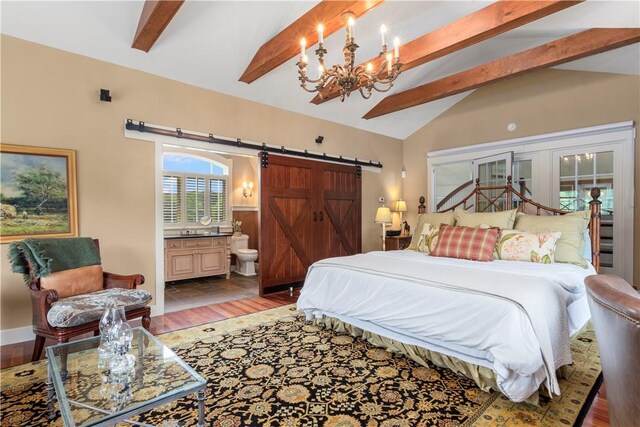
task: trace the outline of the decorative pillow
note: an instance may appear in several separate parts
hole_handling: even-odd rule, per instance
[[[561,232],[537,233],[532,233],[515,230],[501,230],[500,237],[496,246],[496,252],[500,260],[521,261],[549,264],[554,262],[556,243],[561,236]]]
[[[439,234],[439,225],[434,225],[429,223],[425,223],[419,239],[416,251],[429,254],[433,251],[437,243]]]
[[[101,265],[93,265],[50,273],[40,279],[40,286],[42,290],[51,289],[56,290],[59,298],[66,298],[71,296],[84,294],[103,290],[103,271]]]
[[[588,226],[590,218],[590,211],[582,211],[564,215],[550,216],[539,216],[523,214],[517,214],[516,221],[514,227],[515,230],[538,233],[560,231],[561,235],[557,243],[555,255],[555,262],[575,264],[587,268],[587,262],[583,257],[583,252],[585,244],[584,231]]]
[[[462,210],[458,210],[454,211],[455,223],[456,226],[477,227],[483,224],[502,229],[512,229],[516,218],[516,213],[517,209],[512,210],[496,212],[469,212]]]
[[[417,222],[411,242],[407,249],[417,250],[418,242],[420,238],[425,223],[437,225],[442,224],[447,224],[454,225],[455,223],[454,214],[451,210],[450,212],[435,213],[426,213],[418,215]]]
[[[461,227],[441,224],[439,230],[439,235],[437,243],[430,255],[437,256],[482,261],[492,261],[494,258],[494,252],[496,244],[500,231],[496,228],[486,229],[470,227]]]

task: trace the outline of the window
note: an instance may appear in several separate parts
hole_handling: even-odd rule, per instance
[[[209,159],[207,159],[192,155],[177,153],[165,153],[163,156],[163,171],[190,172],[199,174],[222,175],[229,175],[228,167]]]
[[[163,175],[163,220],[165,224],[178,224],[182,223],[182,205],[181,188],[182,176]]]
[[[590,191],[592,187],[599,187],[601,191],[600,202],[601,200],[601,238],[600,257],[601,267],[609,269],[614,268],[614,248],[615,244],[613,228],[615,226],[614,209],[614,151],[604,151],[600,152],[580,152],[558,156],[559,182],[559,203],[561,209],[571,211],[580,211],[589,209]]]
[[[472,185],[472,173],[473,164],[469,161],[448,163],[435,166],[433,171],[434,183],[435,202],[433,210],[445,209],[452,206],[457,203],[471,191]],[[451,193],[457,190],[456,195]]]
[[[188,226],[199,225],[199,221],[206,216],[211,217],[213,223],[226,223],[228,219],[228,167],[211,160],[191,155],[176,153],[165,153],[163,157],[163,221],[166,226]]]

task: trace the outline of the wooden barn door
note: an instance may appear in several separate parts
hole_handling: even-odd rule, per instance
[[[319,171],[318,183],[320,187],[319,193],[322,197],[320,207],[319,236],[323,241],[317,246],[316,259],[352,255],[361,252],[361,180],[360,171],[353,166],[325,163],[321,163]]]
[[[315,261],[329,257],[352,255],[361,251],[361,184],[360,171],[353,166],[340,165],[261,153],[261,167],[260,196],[261,200],[260,225],[260,295],[271,287],[303,281],[309,266]]]
[[[314,227],[313,216],[317,195],[314,191],[315,162],[299,159],[261,153],[260,182],[260,247],[259,251],[260,261],[260,295],[269,287],[303,281],[308,267],[314,262]]]

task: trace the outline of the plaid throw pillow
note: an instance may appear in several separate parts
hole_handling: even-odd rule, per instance
[[[500,232],[499,228],[492,228],[488,229],[456,226],[441,224],[439,231],[439,237],[435,248],[431,253],[432,256],[436,256],[481,261],[492,261],[494,258],[494,252]]]

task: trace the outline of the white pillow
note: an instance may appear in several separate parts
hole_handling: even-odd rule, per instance
[[[592,250],[591,239],[590,234],[588,229],[587,228],[584,232],[583,236],[585,243],[585,245],[583,253],[583,258],[590,263],[592,262]]]

